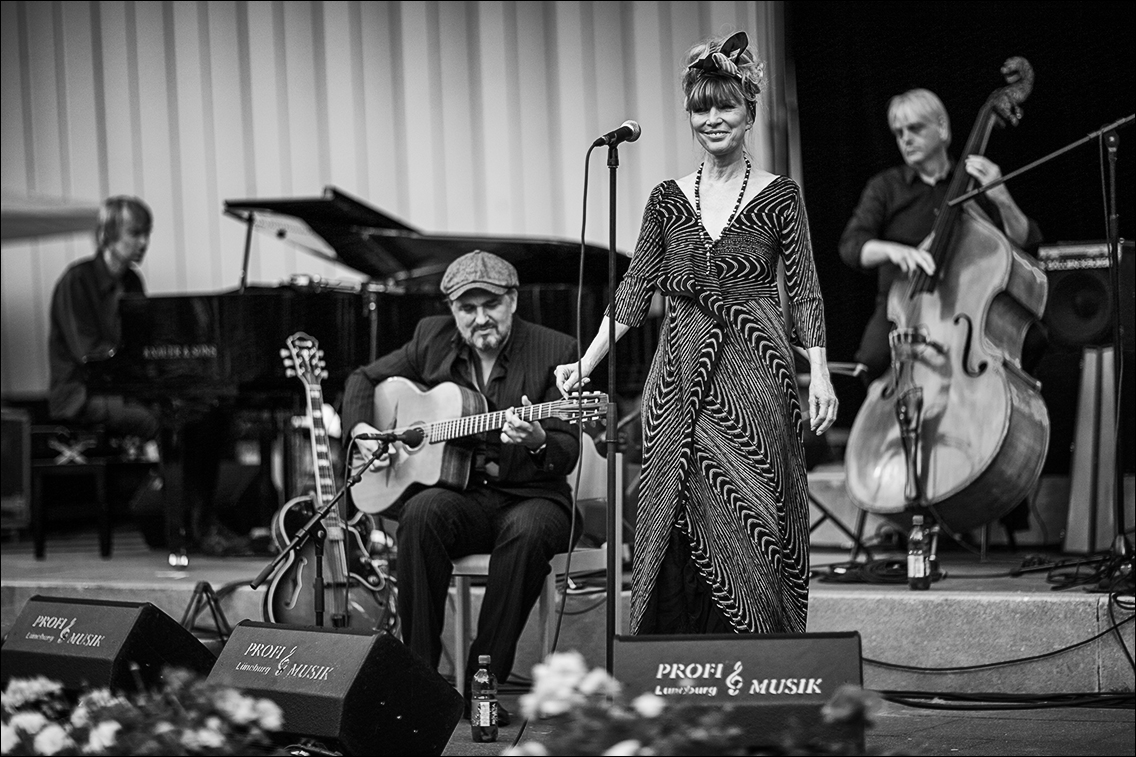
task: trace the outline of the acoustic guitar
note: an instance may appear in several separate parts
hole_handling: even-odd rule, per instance
[[[440,485],[461,490],[467,485],[471,469],[472,449],[464,445],[447,443],[457,439],[503,428],[507,411],[486,412],[487,402],[483,395],[448,381],[428,390],[407,379],[394,377],[381,382],[375,389],[375,416],[377,428],[389,431],[392,436],[412,436],[416,443],[394,445],[389,466],[366,471],[351,491],[356,509],[369,514],[383,512],[401,499],[411,487]],[[607,394],[591,391],[560,400],[512,408],[518,416],[528,422],[555,417],[571,423],[584,422],[604,417],[608,407]],[[353,444],[351,470],[356,470],[366,462]],[[420,432],[406,435],[411,429]]]
[[[390,605],[390,584],[371,562],[368,547],[373,524],[369,516],[359,512],[349,520],[341,515],[342,500],[324,517],[323,606],[330,613],[333,626],[385,630],[397,617]],[[278,549],[285,549],[309,520],[336,495],[330,460],[330,448],[323,418],[323,398],[320,383],[326,372],[317,341],[301,331],[287,338],[288,349],[281,351],[288,374],[298,376],[306,388],[308,420],[310,424],[315,490],[313,495],[298,497],[283,505],[271,521],[271,534]],[[268,622],[313,626],[315,614],[315,572],[316,562],[314,535],[299,550],[288,555],[268,586],[263,603],[263,615]]]

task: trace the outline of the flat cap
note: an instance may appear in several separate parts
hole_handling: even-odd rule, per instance
[[[480,250],[475,250],[456,259],[448,267],[443,276],[440,287],[441,291],[447,298],[454,299],[472,289],[481,289],[500,295],[519,286],[518,276],[514,266],[499,256]]]

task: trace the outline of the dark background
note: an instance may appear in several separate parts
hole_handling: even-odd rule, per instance
[[[875,276],[849,270],[838,258],[838,240],[869,176],[902,161],[885,119],[890,97],[918,86],[932,90],[943,100],[952,121],[952,157],[964,146],[988,95],[1007,84],[999,69],[1010,56],[1022,56],[1032,65],[1035,80],[1018,126],[994,129],[984,153],[1007,174],[1136,112],[1133,6],[1121,3],[795,2],[786,4],[788,53],[795,69],[805,196],[826,310],[830,361],[851,361],[874,303]],[[1020,208],[1040,223],[1045,243],[1104,241],[1108,232],[1104,190],[1109,168],[1100,139],[1092,139],[1009,181],[1009,186]],[[1043,380],[1044,394],[1058,393],[1066,408],[1048,398],[1058,451],[1073,419],[1059,416],[1075,403],[1080,348],[1052,343],[1036,372]],[[1136,131],[1130,123],[1120,128],[1115,191],[1121,239],[1134,237],[1133,163],[1136,158]],[[843,407],[837,425],[850,426],[864,395],[851,379],[836,380]],[[1122,285],[1122,296],[1132,297],[1132,280]],[[1132,426],[1130,409],[1126,421],[1128,437]]]

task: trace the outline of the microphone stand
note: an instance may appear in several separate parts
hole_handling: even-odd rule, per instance
[[[607,594],[606,633],[606,669],[610,674],[613,670],[613,655],[617,616],[622,588],[622,579],[617,583],[617,568],[622,568],[622,513],[616,512],[620,500],[616,495],[617,424],[616,391],[616,339],[615,318],[616,264],[616,206],[617,172],[619,165],[617,144],[609,144],[607,164],[609,171],[609,244],[608,267],[609,309],[608,328],[608,401],[605,439],[607,459],[607,560],[606,583]]]
[[[320,509],[316,511],[295,536],[256,577],[250,584],[250,588],[255,590],[276,572],[282,562],[293,553],[298,554],[309,539],[313,539],[314,554],[313,606],[315,617],[315,626],[323,627],[324,605],[324,589],[323,560],[325,541],[327,532],[323,525],[323,521],[349,489],[359,482],[372,463],[386,453],[389,443],[384,440],[379,440],[379,445],[375,452],[359,469],[357,473],[348,477],[343,487]]]
[[[1113,501],[1115,533],[1110,549],[1111,557],[1102,559],[1123,575],[1125,563],[1131,560],[1132,546],[1127,539],[1124,522],[1123,434],[1119,422],[1123,409],[1123,370],[1122,327],[1120,315],[1121,296],[1119,281],[1119,245],[1115,166],[1119,139],[1117,129],[1136,120],[1136,113],[1115,121],[1033,162],[950,201],[949,205],[956,205],[1002,184],[1011,178],[1034,168],[1069,150],[1094,138],[1101,137],[1107,149],[1109,162],[1107,206],[1107,239],[1113,307],[1113,333],[1115,418],[1107,419],[1118,427],[1114,442],[1114,472]]]
[[[1107,149],[1109,169],[1108,222],[1108,242],[1110,273],[1110,282],[1113,298],[1113,330],[1115,411],[1119,420],[1123,411],[1123,390],[1122,377],[1124,373],[1123,328],[1121,321],[1121,300],[1119,262],[1119,235],[1116,196],[1116,164],[1119,139],[1116,129],[1111,127],[1104,135],[1104,143]],[[1123,460],[1124,434],[1118,424],[1115,442],[1113,503],[1115,522],[1115,537],[1111,546],[1113,557],[1122,560],[1131,559],[1132,546],[1127,540],[1125,524]]]

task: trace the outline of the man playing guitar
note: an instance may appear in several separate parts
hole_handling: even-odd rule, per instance
[[[366,476],[386,476],[384,469],[404,464],[431,442],[420,435],[388,434],[386,442],[380,432],[433,419],[409,416],[408,405],[382,396],[391,378],[416,383],[428,397],[443,387],[457,390],[463,416],[486,409],[500,412],[501,425],[448,443],[454,453],[434,481],[410,487],[386,512],[398,522],[397,605],[404,643],[436,668],[441,660],[443,623],[454,559],[479,552],[492,554],[476,636],[468,655],[471,669],[455,672],[462,677],[468,717],[471,680],[479,655],[490,654],[497,679],[506,682],[514,662],[518,640],[539,595],[553,555],[569,550],[581,531],[582,517],[574,507],[567,476],[577,463],[580,442],[570,423],[555,417],[538,420],[525,410],[535,402],[563,400],[554,380],[553,366],[578,359],[575,339],[516,317],[518,277],[514,266],[496,255],[475,250],[452,262],[440,283],[453,315],[423,318],[409,343],[356,370],[347,380],[342,415],[358,461],[378,456]],[[356,506],[365,511],[377,511],[354,491]],[[508,724],[508,712],[500,711],[499,723]]]

